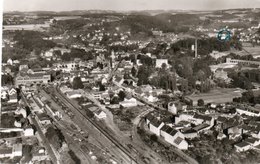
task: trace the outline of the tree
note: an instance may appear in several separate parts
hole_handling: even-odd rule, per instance
[[[152,72],[150,67],[145,66],[141,66],[138,71],[137,78],[138,76],[138,82],[137,84],[138,86],[148,84],[149,80],[150,79],[148,79],[151,73]]]
[[[137,71],[136,71],[135,67],[132,67],[131,72],[132,76],[136,76]]]
[[[166,63],[163,63],[161,67],[162,71],[164,71],[168,68],[167,67]]]
[[[63,140],[64,142],[64,137],[60,131],[51,126],[51,127],[48,128],[46,133],[45,135],[46,137],[49,141],[57,150],[61,148],[62,144]]]
[[[197,103],[199,107],[200,106],[203,106],[204,104],[204,100],[203,99],[199,99]]]
[[[82,82],[80,77],[75,77],[73,80],[73,81],[72,85],[73,89],[80,89],[84,88],[84,86]]]
[[[54,50],[53,53],[53,55],[57,57],[61,57],[62,55],[61,51],[59,50]]]
[[[115,96],[111,99],[111,102],[109,103],[114,104],[119,104],[120,100],[119,102],[119,97]]]
[[[158,138],[155,134],[153,134],[150,136],[150,140],[154,141],[152,142],[157,142]]]
[[[2,75],[2,80],[1,78],[2,84],[3,85],[12,85],[13,83],[13,77],[11,75],[7,74],[8,75]]]
[[[124,91],[120,91],[118,95],[119,96],[119,100],[122,101],[124,101],[124,99],[126,96],[125,92]]]
[[[68,152],[70,156],[76,164],[81,164],[81,161],[80,160],[73,151],[69,150]]]
[[[105,91],[106,90],[104,85],[102,84],[100,84],[99,87],[99,91]]]
[[[71,60],[71,56],[70,53],[65,52],[61,57],[62,60],[65,61],[70,61]]]

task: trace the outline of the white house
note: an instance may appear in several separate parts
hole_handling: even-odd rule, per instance
[[[12,156],[15,157],[21,157],[22,155],[22,144],[14,144],[13,147],[12,152]]]
[[[145,121],[146,119],[146,124],[147,124],[150,131],[158,136],[160,136],[160,130],[164,125],[164,123],[160,121],[154,116],[151,114],[149,114],[147,115]]]
[[[19,121],[15,120],[14,125],[16,127],[20,127],[18,128],[22,127],[22,123]]]
[[[64,93],[69,92],[74,90],[66,86],[61,86],[63,87],[60,87],[61,92]]]
[[[17,108],[17,111],[16,109],[15,114],[20,115],[21,113],[23,117],[26,118],[27,116],[27,114],[26,109],[22,108]]]
[[[7,91],[1,91],[1,99],[7,99],[7,95],[8,95]]]
[[[160,121],[155,118],[156,119],[151,120],[148,126],[149,126],[149,129],[150,131],[158,136],[160,136],[160,130],[165,124],[164,123]]]
[[[242,109],[236,108],[236,112],[240,114],[240,115],[244,114],[250,116],[260,117],[260,110],[252,107],[248,107],[243,109],[241,108]]]
[[[148,94],[150,95],[148,96],[143,97],[149,102],[153,102],[151,103],[156,102],[158,101],[158,98],[152,94]]]
[[[243,152],[249,150],[251,147],[249,143],[242,141],[244,142],[241,142],[237,144],[234,145],[234,147],[235,147],[237,152]]]
[[[222,140],[223,139],[228,137],[224,134],[225,133],[220,132],[217,137],[218,140]]]
[[[28,127],[24,129],[24,136],[33,136],[34,135],[34,131],[33,128],[29,127]]]
[[[134,98],[133,97],[129,98],[125,97],[124,100],[124,101],[118,103],[122,106],[125,107],[133,107],[137,106],[137,100]]]
[[[100,109],[99,109],[95,111],[94,110],[94,114],[97,119],[103,119],[107,117],[106,113]]]
[[[8,148],[1,148],[0,151],[0,158],[11,158],[12,156],[12,148],[10,147]]]
[[[161,128],[161,135],[164,139],[164,140],[173,145],[182,150],[187,150],[188,148],[188,144],[186,140],[185,141],[185,137],[181,132],[174,129],[169,126],[165,125]]]
[[[177,114],[177,108],[174,103],[175,102],[172,102],[168,103],[168,111],[175,115]]]
[[[260,131],[252,131],[251,134],[252,137],[260,139]]]
[[[6,158],[4,157],[8,158],[21,157],[22,155],[22,144],[14,144],[13,147],[4,148],[0,149],[0,158]]]
[[[163,63],[165,63],[168,69],[169,66],[168,61],[168,59],[156,59],[156,66],[154,67],[159,68],[161,68]]]
[[[73,90],[75,91],[70,91],[66,92],[67,97],[71,99],[82,97],[82,94],[78,91]]]
[[[8,103],[17,103],[18,102],[17,95],[15,94],[11,95],[9,97]]]
[[[17,94],[17,92],[15,88],[11,88],[8,92],[9,95]]]
[[[260,145],[260,139],[254,138],[253,137],[245,139],[245,142],[249,143],[251,146],[252,147],[254,147]]]
[[[8,66],[9,65],[13,65],[13,60],[9,58],[7,61]]]

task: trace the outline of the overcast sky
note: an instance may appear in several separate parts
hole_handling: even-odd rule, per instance
[[[207,10],[218,9],[241,8],[260,8],[260,0],[4,0],[4,11],[33,11],[38,10],[57,11],[80,10],[100,9],[103,10],[150,10],[163,9],[167,10],[172,9],[191,10]]]

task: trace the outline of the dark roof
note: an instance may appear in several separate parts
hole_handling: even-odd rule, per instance
[[[236,146],[241,147],[241,148],[249,145],[248,143],[243,141],[244,142],[241,142],[237,144],[236,145]]]
[[[203,120],[209,121],[213,118],[212,117],[204,115],[200,115],[196,113],[195,112],[194,118],[202,119]]]
[[[211,125],[205,124],[201,124],[193,128],[194,130],[198,131],[210,126]]]
[[[170,127],[167,129],[166,128],[166,133],[170,134],[173,129]]]
[[[174,136],[178,131],[174,129],[172,129],[172,132],[171,130],[170,135]]]
[[[0,154],[11,154],[12,152],[12,148],[7,148],[3,149],[0,149]]]
[[[161,125],[162,121],[159,121],[159,120],[155,118],[155,119],[150,120],[150,124],[151,124],[156,127],[159,127]]]
[[[164,125],[161,129],[161,131],[165,131],[169,128],[171,128],[167,125]]]
[[[146,119],[150,121],[155,118],[151,113],[150,113],[146,115]]]
[[[49,116],[45,113],[36,113],[36,114],[38,117],[40,121],[46,120],[50,120]]]
[[[116,75],[115,80],[117,82],[119,82],[123,79],[121,77],[117,76]]]
[[[227,118],[220,116],[216,119],[218,120],[216,121],[223,122],[227,121]]]
[[[188,128],[184,128],[180,131],[184,134],[193,133],[198,132],[190,127],[186,127]]]
[[[183,138],[177,137],[174,141],[175,144],[179,145],[183,140]]]
[[[253,138],[249,138],[245,139],[245,142],[253,144],[257,141],[259,141],[259,139]]]

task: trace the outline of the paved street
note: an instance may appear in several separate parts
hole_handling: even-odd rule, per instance
[[[194,159],[189,156],[182,151],[176,148],[168,143],[167,144],[171,146],[174,151],[178,156],[182,158],[186,161],[191,164],[198,164],[198,162]],[[133,93],[134,92],[127,92],[129,93],[134,97],[139,100],[143,102],[147,105],[152,107],[156,109],[162,110],[166,110],[163,108],[161,108],[151,103],[150,103],[142,98],[141,98]],[[128,90],[127,87],[121,86],[123,85],[119,85],[116,83],[114,84],[118,86],[119,87],[120,87],[126,91]],[[138,121],[139,120],[140,122],[140,119],[137,118],[134,122],[136,125]],[[141,116],[143,116],[147,113],[143,112],[145,113],[141,113]],[[162,142],[165,142],[166,143],[163,139]]]

